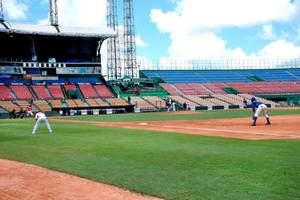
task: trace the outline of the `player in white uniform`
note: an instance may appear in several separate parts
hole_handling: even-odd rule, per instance
[[[267,111],[267,106],[261,102],[257,101],[255,97],[254,97],[251,99],[252,105],[251,104],[253,111],[254,115],[253,117],[253,121],[252,125],[255,126],[256,126],[256,122],[258,117],[261,112],[263,112],[263,113],[265,117],[267,122],[266,124],[269,125],[271,124],[269,117],[268,110]]]
[[[41,112],[43,111],[38,111],[40,112],[36,113],[35,118],[36,122],[33,129],[32,134],[35,134],[36,131],[39,126],[40,123],[43,122],[45,123],[48,129],[49,133],[52,133],[52,130],[47,118],[45,114],[46,113]]]

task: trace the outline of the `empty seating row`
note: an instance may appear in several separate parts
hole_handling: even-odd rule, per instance
[[[131,103],[135,105],[135,107],[145,110],[154,110],[156,109],[155,106],[146,101],[143,98],[139,97],[131,97]]]
[[[109,105],[106,101],[105,103],[102,99],[96,98],[98,99],[86,99],[86,103],[87,102],[89,106],[93,107],[104,106],[108,106]]]
[[[0,107],[1,107],[8,112],[12,110],[13,109],[18,110],[22,108],[22,109],[26,110],[28,105],[31,104],[32,106],[32,110],[33,112],[37,112],[40,109],[42,109],[46,111],[50,111],[51,109],[46,101],[42,100],[36,100],[30,103],[24,100],[18,101],[0,101]]]
[[[10,100],[14,99],[14,97],[10,92],[8,87],[4,85],[0,85],[0,99],[3,100]]]
[[[32,85],[32,89],[33,89],[39,100],[40,99],[50,99],[52,98],[49,92],[45,86],[43,85]]]
[[[69,80],[71,84],[76,84],[85,83],[94,84],[101,83],[100,79],[95,77],[70,77]]]
[[[7,84],[20,83],[25,84],[26,82],[26,80],[19,78],[2,78],[1,76],[0,81],[0,83],[5,84]]]
[[[0,85],[0,99],[5,100],[10,100],[17,99],[21,100],[40,99],[65,99],[66,97],[65,91],[73,90],[77,90],[77,86],[72,84],[68,84],[63,86],[61,85],[34,85],[30,86],[24,85],[10,85],[8,86],[4,85]],[[106,85],[102,85],[80,84],[78,91],[82,91],[81,92],[84,98],[105,98],[114,97],[113,93],[109,89]]]
[[[204,84],[196,83],[180,83],[174,84],[162,83],[161,86],[167,90],[170,95],[200,95],[223,94],[227,94],[226,89],[231,88],[236,91],[240,93],[261,94],[277,94],[296,93],[300,93],[300,85],[296,82],[290,82],[284,81],[286,82],[247,82],[249,83],[241,82],[215,83],[202,83]]]
[[[214,106],[217,104],[213,102],[208,100],[209,99],[205,99],[200,97],[196,95],[189,95],[185,96],[186,98],[196,103],[201,106]]]
[[[47,88],[48,88],[50,93],[53,98],[58,99],[63,99],[64,97],[64,95],[62,89],[60,85],[48,85]]]
[[[173,85],[168,83],[161,83],[160,86],[166,90],[170,95],[179,95],[183,94]]]
[[[173,96],[169,96],[169,98],[173,99],[171,100],[183,105],[185,103],[189,105],[191,107],[201,106],[199,104],[195,103],[195,102],[183,97],[184,96],[177,96],[171,95]]]
[[[93,85],[93,86],[95,89],[97,93],[100,98],[110,98],[114,96],[111,91],[110,91],[106,85],[100,84],[102,85]]]
[[[53,108],[63,108],[64,106],[62,102],[60,101],[62,100],[55,100],[51,99],[53,100],[48,100],[48,101],[52,107]]]
[[[243,97],[237,95],[231,94],[212,94],[212,96],[219,99],[232,105],[237,105],[241,107],[241,108],[244,107],[243,98]]]
[[[20,109],[20,106],[16,104],[11,101],[0,101],[0,107],[1,107],[7,111],[8,112],[12,110],[13,109],[17,110]]]
[[[98,96],[95,90],[92,85],[88,84],[83,84],[85,85],[79,85],[79,87],[82,93],[85,98],[97,98]]]
[[[35,105],[40,109],[46,112],[46,111],[50,111],[52,110],[51,107],[46,100],[36,100],[34,101],[33,102],[34,106]]]
[[[196,94],[204,95],[208,95],[213,93],[213,92],[203,85],[199,83],[188,83],[188,85],[196,91]]]
[[[143,98],[147,101],[153,105],[157,108],[166,108],[166,102],[162,99],[156,96],[144,96]]]
[[[24,100],[29,99],[33,99],[33,97],[31,93],[26,85],[11,85],[10,87],[14,94],[16,95],[17,99]]]
[[[107,98],[106,101],[112,106],[125,106],[129,104],[124,100],[119,98]]]
[[[99,84],[103,82],[98,78],[96,77],[71,77],[67,78],[63,77],[59,77],[55,80],[37,80],[33,79],[30,81],[24,79],[19,77],[10,77],[6,78],[4,77],[0,77],[0,83],[6,84],[19,83],[26,84],[31,82],[33,84],[37,84],[41,83],[48,84],[66,84],[64,83],[78,84],[82,83],[87,84]],[[37,70],[39,71],[34,71],[37,69],[26,69],[28,70],[28,74],[41,74],[40,70],[38,68]]]
[[[79,108],[87,107],[85,108],[92,107],[97,107],[118,106],[128,106],[128,104],[125,100],[116,98],[108,98],[104,100],[99,98],[95,98],[97,99],[84,99],[86,100],[78,99],[71,99],[61,100],[57,99],[45,100],[32,100],[34,101],[19,100],[7,101],[9,100],[0,101],[0,107],[8,112],[13,109],[19,110],[21,108],[26,109],[28,105],[32,105],[33,111],[36,112],[40,109],[44,111],[51,111],[53,107],[54,109],[65,108],[74,108],[81,107]]]
[[[213,92],[211,93],[221,94],[225,94],[226,92],[222,89],[227,87],[226,84],[222,83],[205,83],[202,85],[208,89],[209,90]]]
[[[258,80],[271,81],[295,81],[300,80],[300,68],[293,68],[289,69],[258,69],[252,70],[254,69],[248,70],[144,70],[140,71],[147,77],[152,78],[159,78],[163,80],[167,83],[173,83],[171,84],[180,83],[201,83],[232,82],[250,82],[254,79]]]
[[[238,106],[239,108],[243,108],[244,106],[243,100],[246,99],[250,105],[250,100],[253,96],[254,95],[246,94],[241,94],[237,95],[231,94],[214,94],[212,95],[193,95],[173,96],[169,96],[171,99],[178,103],[182,105],[185,103],[191,108],[199,106],[213,107],[216,106],[224,106],[222,107],[227,108],[230,106]],[[257,97],[258,100],[266,104],[270,104],[273,107],[277,106],[278,104],[272,101],[267,100],[259,97]]]

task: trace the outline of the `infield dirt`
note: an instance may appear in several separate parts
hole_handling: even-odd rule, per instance
[[[113,186],[95,182],[67,174],[57,172],[33,165],[26,164],[13,161],[4,160],[0,159],[0,200],[100,200],[115,200],[119,199],[126,200],[157,200],[159,199],[147,196],[143,196],[139,194]]]
[[[154,130],[166,132],[172,132],[188,134],[201,135],[234,138],[254,140],[275,139],[300,139],[300,115],[290,115],[286,116],[275,116],[271,118],[271,125],[265,125],[265,120],[262,116],[258,119],[257,126],[251,126],[252,120],[248,118],[217,119],[203,120],[190,120],[156,121],[123,122],[94,122],[94,124],[101,126],[120,127],[134,129],[150,130]]]

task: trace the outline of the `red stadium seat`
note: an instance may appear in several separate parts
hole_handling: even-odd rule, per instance
[[[92,85],[88,84],[83,84],[85,85],[79,85],[79,87],[85,99],[86,98],[97,98],[99,97],[96,92]]]
[[[33,85],[32,87],[36,95],[39,99],[52,99],[52,98],[49,92],[45,86],[43,85]]]
[[[0,85],[0,99],[3,100],[10,100],[14,99],[14,98],[10,91],[9,92],[9,88],[6,87],[8,86]]]
[[[22,100],[28,100],[33,99],[33,97],[31,93],[26,85],[11,85],[10,87],[12,90],[16,95],[17,99]]]
[[[60,85],[49,85],[47,86],[49,90],[49,91],[51,94],[53,98],[58,99],[64,99],[64,95]]]
[[[106,87],[108,86],[102,85],[94,85],[94,87],[96,91],[99,96],[99,97],[104,98],[110,98],[114,96],[111,91]]]

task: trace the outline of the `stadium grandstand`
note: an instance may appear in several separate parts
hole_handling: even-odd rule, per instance
[[[183,109],[183,104],[188,104],[189,108],[194,110],[209,109],[221,109],[244,108],[242,102],[244,98],[248,100],[254,95],[261,97],[263,102],[270,106],[277,106],[279,102],[284,101],[294,105],[299,104],[300,84],[300,69],[298,60],[292,60],[290,66],[285,60],[285,67],[276,68],[272,66],[261,68],[232,69],[228,65],[226,70],[216,65],[210,69],[165,69],[160,66],[161,70],[151,69],[142,69],[138,79],[127,76],[120,79],[106,81],[102,74],[100,50],[103,41],[108,38],[114,37],[114,33],[108,29],[90,29],[80,28],[76,29],[68,27],[16,24],[11,24],[3,22],[0,27],[0,40],[1,44],[0,51],[0,83],[1,113],[7,114],[13,108],[17,109],[24,108],[26,104],[32,104],[35,111],[42,109],[49,112],[62,110],[64,114],[76,113],[81,114],[93,114],[117,112],[133,112],[135,107],[137,111],[166,111],[166,100],[170,99],[176,103],[178,109]],[[128,97],[132,98],[130,103]]]
[[[3,22],[0,25],[0,83],[1,113],[6,114],[13,108],[17,109],[24,108],[29,104],[33,104],[34,111],[41,109],[45,111],[55,111],[62,110],[65,114],[69,114],[71,110],[75,110],[75,113],[102,113],[108,110],[111,112],[117,112],[132,111],[132,106],[125,102],[113,101],[116,97],[115,93],[110,89],[101,73],[101,62],[100,49],[102,44],[105,39],[116,36],[114,32],[108,29],[76,28],[70,27],[22,24],[14,24]]]
[[[249,97],[246,94],[258,96],[270,100],[268,103],[273,106],[280,105],[274,102],[279,102],[283,105],[300,105],[300,59],[286,59],[284,60],[255,60],[251,62],[245,60],[234,63],[233,61],[205,61],[200,62],[192,61],[184,61],[191,64],[185,65],[180,62],[173,61],[168,64],[164,63],[157,67],[149,66],[141,64],[143,69],[140,72],[140,77],[150,79],[157,82],[163,88],[174,98],[180,103],[187,100],[192,101],[192,106],[201,106],[204,104],[208,106],[221,106],[225,107],[233,105],[237,105],[241,106],[240,101],[242,100],[239,96]],[[203,100],[209,100],[212,104],[203,102]],[[213,100],[216,98],[224,102]],[[211,66],[211,62],[216,65]],[[234,99],[239,100],[235,103]],[[233,97],[233,100],[228,100]]]
[[[65,114],[92,114],[141,111],[167,111],[166,102],[171,100],[175,102],[178,109],[183,109],[186,104],[190,110],[244,108],[243,99],[250,100],[252,96],[256,96],[269,106],[274,107],[280,105],[300,105],[300,59],[274,60],[211,60],[173,61],[154,63],[143,63],[135,58],[135,45],[134,40],[127,41],[126,48],[130,48],[124,58],[126,65],[122,66],[112,61],[122,61],[115,53],[116,47],[111,46],[118,40],[111,42],[118,35],[115,29],[117,25],[109,21],[108,28],[91,28],[67,27],[58,25],[57,10],[53,6],[50,13],[55,14],[50,16],[51,25],[17,24],[6,22],[3,18],[0,22],[0,112],[1,116],[8,116],[9,110],[25,108],[27,104],[33,105],[33,112],[40,109],[56,114],[61,111]],[[104,40],[108,40],[108,56],[107,77],[103,76],[102,72],[103,68],[100,51]],[[131,20],[127,23],[129,29],[133,27],[133,17],[131,12],[125,17]],[[138,68],[140,68],[139,76],[135,76]],[[114,18],[114,14],[110,13],[108,18]],[[133,30],[127,31],[134,35]],[[111,9],[115,8],[112,3]],[[121,74],[120,70],[126,72]]]

